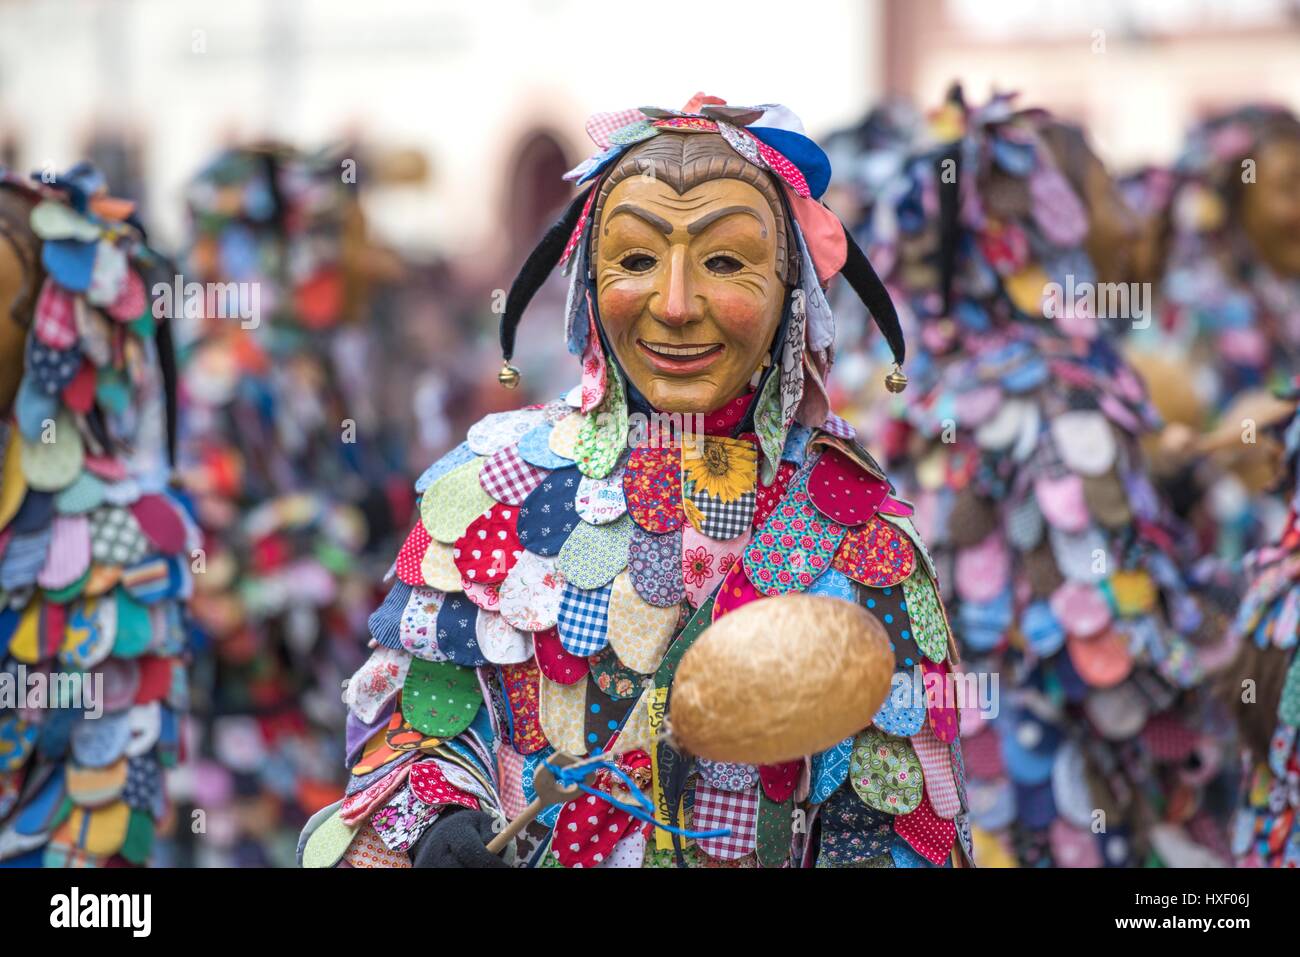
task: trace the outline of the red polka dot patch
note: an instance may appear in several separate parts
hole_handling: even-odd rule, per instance
[[[557,629],[553,628],[534,633],[534,642],[535,656],[541,672],[547,679],[558,684],[569,685],[581,680],[588,674],[590,667],[588,657],[570,654],[562,645]]]
[[[429,533],[421,521],[417,520],[399,552],[396,561],[396,573],[399,580],[406,584],[414,586],[427,586],[421,570],[422,560],[432,539]]]
[[[827,448],[813,468],[808,481],[808,492],[816,508],[830,518],[847,526],[861,525],[873,517],[890,492],[886,482],[866,472],[848,457],[835,448]]]
[[[942,819],[935,813],[928,800],[922,800],[916,809],[895,819],[895,831],[915,850],[934,865],[942,865],[949,855],[956,839],[956,827],[954,821]]]
[[[465,582],[476,584],[495,584],[503,581],[522,551],[517,532],[518,509],[513,506],[497,504],[473,520],[453,546],[453,559]]]
[[[760,481],[756,488],[756,500],[753,527],[757,529],[762,526],[772,512],[780,502],[796,471],[796,465],[791,462],[781,462],[771,485],[765,487]]]

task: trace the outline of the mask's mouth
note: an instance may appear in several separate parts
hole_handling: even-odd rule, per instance
[[[714,364],[722,355],[725,350],[725,345],[721,343],[677,344],[658,342],[648,342],[639,338],[636,345],[656,370],[670,374],[690,375],[700,372]]]

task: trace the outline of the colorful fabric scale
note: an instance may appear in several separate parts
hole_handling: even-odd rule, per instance
[[[864,568],[838,557],[834,567],[862,584],[889,585],[910,568],[937,568],[962,656],[961,672],[988,699],[959,702],[968,783],[974,839],[983,861],[1026,866],[1206,862],[1226,858],[1221,778],[1230,772],[1222,721],[1203,688],[1231,656],[1222,633],[1230,596],[1181,570],[1192,568],[1190,538],[1153,487],[1138,442],[1156,421],[1140,379],[1114,348],[1108,319],[1067,291],[1096,280],[1083,244],[1089,222],[1081,193],[1047,145],[1048,118],[998,97],[979,109],[950,102],[933,117],[934,147],[895,151],[892,175],[874,181],[858,233],[891,269],[882,276],[911,322],[910,387],[889,407],[879,432],[882,455],[916,508],[911,518],[880,515],[845,536],[871,564]],[[897,780],[907,766],[886,748],[873,748],[860,758],[872,771],[874,809],[915,796]],[[909,609],[935,621],[929,598],[903,579]],[[912,631],[922,657],[941,648],[929,624]],[[886,721],[906,728],[906,709],[887,709]],[[1160,742],[1174,733],[1182,745],[1162,750]]]
[[[189,633],[185,613],[200,536],[185,504],[170,486],[169,317],[145,291],[174,270],[146,245],[130,203],[109,197],[100,173],[83,164],[49,182],[23,180],[0,169],[0,226],[14,251],[28,250],[32,309],[0,317],[25,329],[25,362],[11,414],[0,423],[4,463],[0,489],[0,866],[144,866],[155,858],[155,837],[172,812],[163,774],[181,759],[181,717],[188,709]],[[45,268],[39,283],[35,256]]]
[[[803,765],[825,766],[821,755],[769,769],[699,763],[679,795],[697,828],[731,828],[731,837],[684,841],[682,861],[695,865],[856,866],[882,827],[885,857],[896,844],[930,866],[971,855],[955,841],[966,806],[953,783],[956,768],[950,747],[956,728],[942,723],[944,685],[932,680],[928,697],[914,629],[924,629],[927,652],[950,666],[948,629],[929,571],[910,560],[903,578],[883,572],[899,562],[846,540],[843,527],[814,508],[805,490],[824,448],[814,439],[803,470],[781,469],[781,483],[762,491],[777,500],[769,515],[756,514],[758,449],[753,439],[706,435],[682,449],[633,448],[618,457],[628,514],[611,523],[581,504],[591,488],[579,481],[551,481],[568,470],[546,471],[520,507],[496,501],[480,516],[468,520],[458,546],[463,551],[479,529],[497,530],[512,510],[522,547],[507,548],[501,558],[503,607],[476,609],[479,663],[462,658],[455,627],[436,627],[434,641],[404,651],[381,647],[347,686],[351,722],[379,728],[354,757],[353,776],[376,774],[378,761],[400,759],[379,740],[396,725],[435,735],[421,744],[412,777],[428,763],[440,763],[456,741],[481,759],[474,769],[493,786],[481,809],[499,815],[517,793],[527,799],[537,762],[555,751],[582,757],[613,746],[631,763],[648,798],[672,788],[649,713],[657,690],[669,687],[679,654],[721,610],[713,604],[728,573],[746,575],[743,546],[793,507],[829,539],[812,544],[821,558],[785,590],[808,590],[862,603],[879,615],[898,652],[898,699],[908,698],[920,720],[901,730],[883,716],[854,740],[860,752],[877,743],[889,753],[880,763],[843,760],[811,791]],[[673,866],[675,847],[606,802],[585,799],[551,817],[543,844],[515,857],[519,866]],[[422,515],[444,514],[443,496],[458,494],[455,470],[434,465],[434,479],[423,492]],[[844,808],[823,855],[798,821],[815,820],[818,806],[829,800]],[[535,628],[517,633],[528,655],[520,664],[497,659],[482,639],[517,624]],[[439,688],[466,692],[457,710],[428,721],[424,709]],[[768,547],[772,562],[803,549],[802,537],[775,535]],[[886,499],[872,479],[857,518],[881,522],[874,510]],[[831,567],[836,560],[873,571],[872,583],[857,583]],[[694,507],[702,496],[743,513],[713,521],[708,510]],[[559,558],[543,559],[526,549],[539,538],[550,541]],[[370,819],[382,840],[392,813],[386,803]],[[866,821],[861,843],[843,830],[852,813]],[[912,620],[903,585],[923,595]],[[462,590],[483,563],[462,561]],[[910,555],[914,548],[904,532],[887,537]],[[582,557],[566,561],[568,543],[580,538]],[[398,581],[394,608],[414,602]],[[408,829],[398,829],[392,848],[410,847]],[[394,802],[406,807],[423,799],[399,790]],[[431,537],[413,533],[407,541],[438,549]],[[434,600],[446,606],[465,597],[452,592]],[[418,817],[425,824],[439,809],[421,807]],[[414,553],[407,562],[417,568],[425,559]],[[563,414],[588,416],[576,405]],[[548,417],[567,407],[552,402]]]

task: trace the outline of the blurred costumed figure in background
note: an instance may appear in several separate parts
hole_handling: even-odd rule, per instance
[[[581,363],[581,382],[556,400],[486,417],[419,478],[420,518],[398,553],[390,592],[369,620],[373,655],[346,686],[348,797],[316,814],[301,837],[306,866],[917,867],[970,865],[972,856],[952,675],[956,655],[928,554],[893,487],[826,397],[836,324],[823,291],[840,274],[863,300],[901,365],[905,349],[894,308],[865,255],[823,203],[831,165],[791,111],[779,105],[735,106],[698,94],[682,111],[647,107],[591,116],[586,127],[599,152],[567,174],[582,189],[523,265],[501,315],[502,385],[520,384],[512,360],[522,312],[558,263],[571,279],[566,309],[537,331],[560,339]],[[836,742],[764,762],[695,759],[664,735],[679,663],[708,642],[709,630],[804,593],[879,625],[885,670],[902,688],[873,714],[859,715]],[[551,802],[497,854],[488,847],[504,819],[526,820],[544,770],[565,758],[605,757],[582,800]],[[827,687],[793,688],[796,700],[815,703]],[[755,655],[756,663],[780,674],[781,654]],[[897,366],[885,382],[896,390],[907,383]]]
[[[108,196],[104,178],[83,163],[57,176],[24,179],[0,169],[0,440],[5,447],[0,504],[0,864],[19,866],[118,866],[155,860],[155,835],[176,821],[163,778],[182,757],[181,719],[188,706],[186,601],[192,590],[191,559],[199,545],[199,531],[169,484],[175,425],[175,367],[168,313],[150,293],[156,281],[167,281],[175,269],[149,247],[131,203]]]
[[[1300,120],[1284,109],[1250,105],[1206,120],[1191,131],[1171,172],[1150,171],[1128,178],[1128,190],[1146,219],[1142,281],[1154,281],[1156,305],[1152,322],[1134,328],[1127,351],[1148,382],[1154,400],[1168,423],[1152,453],[1171,500],[1196,529],[1203,549],[1235,564],[1247,551],[1278,539],[1287,504],[1270,492],[1281,452],[1269,429],[1290,415],[1272,392],[1290,379],[1300,358]]]
[[[998,677],[997,715],[965,709],[962,726],[977,851],[983,865],[1123,866],[1152,862],[1174,865],[1225,862],[1231,784],[1224,781],[1225,744],[1212,729],[1209,696],[1199,690],[1207,675],[1226,664],[1223,602],[1202,599],[1218,589],[1186,578],[1187,538],[1153,488],[1137,441],[1157,422],[1139,378],[1117,351],[1115,325],[1132,322],[1137,305],[1098,302],[1098,283],[1124,280],[1136,227],[1082,133],[1000,95],[978,109],[967,108],[958,90],[932,118],[929,147],[919,147],[881,191],[857,234],[882,269],[916,349],[910,368],[916,388],[893,402],[894,428],[884,434],[883,453],[916,506],[920,531],[930,543],[968,674]]]
[[[1300,730],[1300,657],[1297,653],[1297,636],[1300,631],[1300,478],[1300,416],[1295,415],[1298,379],[1279,399],[1291,407],[1292,417],[1281,429],[1286,462],[1279,479],[1287,497],[1288,514],[1279,540],[1248,555],[1246,568],[1251,579],[1235,623],[1235,636],[1241,643],[1240,656],[1224,689],[1241,730],[1244,774],[1241,805],[1233,827],[1232,850],[1239,866],[1300,867],[1300,755],[1296,751]]]
[[[344,720],[337,689],[360,661],[356,645],[388,558],[390,537],[412,508],[399,438],[385,433],[373,383],[384,373],[369,348],[368,309],[374,282],[392,275],[386,255],[368,242],[356,190],[365,170],[340,153],[303,154],[277,145],[224,151],[195,178],[188,191],[192,230],[186,272],[177,281],[182,401],[186,414],[180,459],[203,528],[206,567],[197,579],[195,615],[212,650],[197,680],[200,747],[193,771],[191,800],[206,814],[206,831],[197,837],[192,856],[198,864],[291,865],[297,831],[314,809],[337,798],[345,775],[333,747]]]

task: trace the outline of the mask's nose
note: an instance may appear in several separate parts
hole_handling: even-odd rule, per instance
[[[703,315],[703,299],[694,294],[690,262],[687,249],[683,246],[672,246],[661,275],[656,293],[650,304],[651,315],[659,322],[671,327],[680,327],[699,320]]]

